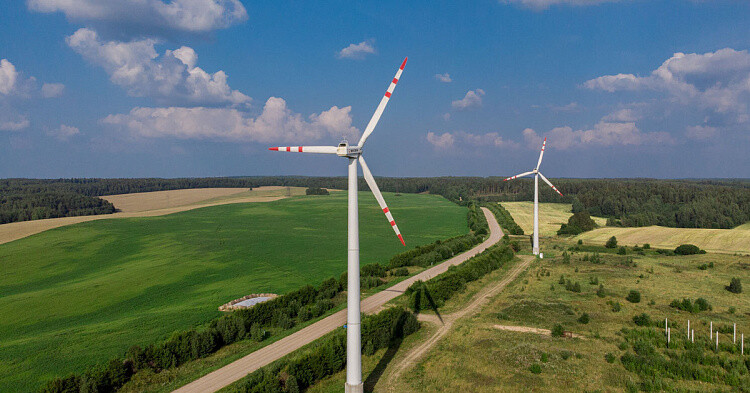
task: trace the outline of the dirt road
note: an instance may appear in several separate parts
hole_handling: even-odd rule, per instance
[[[346,323],[346,310],[340,311],[261,349],[254,352],[230,364],[212,372],[174,391],[181,393],[197,393],[214,392],[242,378],[248,374],[310,343],[335,329],[340,328]],[[482,208],[490,228],[490,236],[483,243],[464,253],[456,256],[438,265],[371,296],[362,300],[361,305],[361,310],[366,313],[371,313],[377,310],[387,302],[400,295],[412,284],[419,280],[426,281],[444,272],[451,266],[462,263],[498,242],[502,236],[502,232],[494,216],[489,210]]]
[[[289,192],[286,187],[269,186],[252,189],[189,189],[105,196],[100,197],[111,202],[122,211],[111,214],[54,218],[10,223],[0,225],[0,244],[6,243],[59,227],[90,221],[106,219],[160,216],[205,207],[234,203],[267,202],[278,200],[286,197],[288,193],[292,195],[304,195],[304,188],[293,188]]]
[[[390,374],[388,381],[388,391],[395,392],[394,385],[404,370],[413,365],[443,337],[449,332],[455,321],[463,317],[471,315],[475,313],[493,297],[501,291],[521,273],[527,268],[534,259],[533,256],[524,255],[520,256],[521,260],[506,276],[503,280],[486,286],[476,295],[469,305],[456,312],[451,314],[443,315],[439,318],[435,315],[420,315],[419,319],[422,321],[428,321],[441,325],[437,331],[426,341],[420,345],[414,348],[398,363]]]

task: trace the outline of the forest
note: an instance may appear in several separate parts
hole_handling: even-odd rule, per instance
[[[750,221],[750,180],[669,180],[647,179],[554,179],[553,181],[565,196],[561,197],[542,184],[540,191],[540,202],[572,203],[575,210],[587,210],[591,215],[610,218],[611,223],[624,226],[644,226],[655,225],[690,228],[731,228]],[[232,187],[254,187],[270,185],[346,189],[346,177],[316,177],[281,176],[273,177],[184,178],[168,179],[151,178],[139,179],[62,179],[48,180],[26,179],[0,179],[0,223],[67,216],[113,213],[116,207],[96,196],[105,195],[191,188]],[[533,181],[527,178],[505,183],[501,177],[455,177],[377,178],[382,191],[413,193],[427,192],[440,195],[457,203],[504,201],[529,201],[533,199]],[[360,179],[359,190],[368,189],[364,179]]]

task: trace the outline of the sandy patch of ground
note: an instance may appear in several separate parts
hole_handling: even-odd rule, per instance
[[[102,198],[109,200],[121,211],[113,214],[58,218],[18,222],[0,225],[0,244],[6,243],[39,233],[51,229],[84,222],[107,219],[160,216],[204,207],[235,203],[269,202],[297,195],[305,195],[305,187],[290,187],[268,186],[251,189],[198,189],[176,190],[118,195],[103,196]]]
[[[493,325],[494,328],[500,330],[516,332],[527,333],[532,333],[542,335],[551,336],[551,331],[548,329],[543,329],[531,327],[523,326],[496,325]],[[574,333],[570,333],[571,337],[576,338],[583,338],[583,336]]]

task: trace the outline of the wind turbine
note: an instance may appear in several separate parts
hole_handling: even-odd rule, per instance
[[[539,255],[539,240],[538,201],[538,181],[540,177],[555,191],[561,196],[563,195],[539,170],[545,150],[546,142],[546,137],[545,137],[538,161],[537,165],[533,171],[526,172],[504,179],[504,181],[507,181],[533,174],[534,176],[534,211],[533,234],[533,255]]]
[[[365,142],[376,126],[400,78],[408,58],[405,58],[379,104],[359,141],[356,146],[350,146],[347,141],[343,141],[337,146],[304,146],[272,147],[268,150],[305,153],[335,154],[348,159],[348,266],[347,309],[347,375],[345,389],[345,393],[363,393],[361,366],[361,326],[360,303],[360,282],[358,208],[358,178],[357,161],[361,164],[364,177],[368,185],[401,243],[405,245],[403,238],[383,197],[362,155],[362,149]]]

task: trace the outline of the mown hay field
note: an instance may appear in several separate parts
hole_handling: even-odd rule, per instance
[[[539,203],[539,230],[540,236],[555,236],[563,223],[567,223],[572,214],[572,205],[563,203]],[[514,220],[524,231],[524,233],[529,235],[533,233],[533,202],[502,202],[501,205],[510,213]],[[599,227],[606,225],[606,219],[598,217],[592,217]]]

